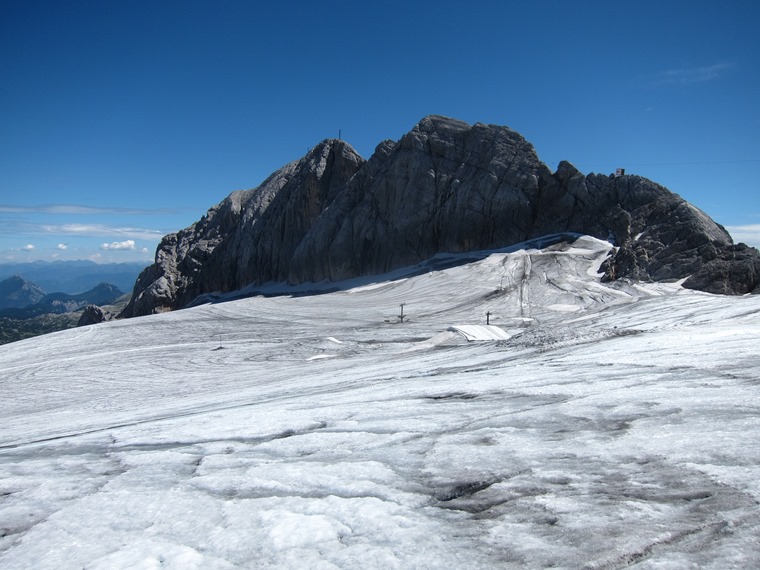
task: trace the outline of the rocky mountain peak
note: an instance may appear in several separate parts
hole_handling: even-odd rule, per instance
[[[758,289],[760,282],[760,252],[733,244],[727,232],[702,212],[660,185],[639,176],[582,175],[570,162],[562,161],[554,173],[540,161],[532,145],[517,132],[505,126],[467,123],[435,114],[424,118],[397,142],[383,140],[367,162],[346,142],[330,138],[313,147],[303,158],[286,165],[254,189],[233,193],[186,230],[165,237],[157,249],[156,260],[138,279],[132,300],[121,316],[133,316],[184,307],[201,294],[237,290],[250,284],[288,280],[295,283],[377,274],[419,262],[441,252],[459,252],[502,247],[558,232],[585,234],[610,241],[611,255],[604,267],[605,279],[686,280],[685,285],[712,292],[744,293]]]
[[[130,302],[120,315],[134,316],[178,308],[186,305],[199,295],[210,292],[235,290],[255,281],[277,279],[286,272],[291,255],[305,234],[324,210],[330,205],[348,181],[366,162],[351,146],[342,140],[328,139],[313,147],[302,159],[290,163],[275,172],[256,188],[235,192],[209,211],[195,224],[177,233],[166,236],[158,246],[156,262],[139,276]]]
[[[44,290],[34,283],[25,279],[21,275],[16,274],[0,282],[0,309],[9,308],[22,308],[36,303],[42,299],[46,294]]]

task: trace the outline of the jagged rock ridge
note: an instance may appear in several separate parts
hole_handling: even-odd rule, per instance
[[[295,283],[377,274],[422,261],[439,252],[458,252],[503,247],[549,234],[574,232],[606,239],[615,247],[604,267],[605,279],[673,280],[687,278],[685,286],[716,293],[739,294],[760,290],[760,252],[742,244],[734,245],[727,231],[699,210],[660,185],[639,176],[584,175],[566,161],[553,173],[539,160],[531,144],[509,127],[468,123],[430,115],[397,142],[384,141],[366,162],[345,141],[325,140],[303,158],[278,170],[256,189],[235,192],[187,229],[165,237],[157,249],[156,262],[139,276],[132,299],[121,316],[134,316],[183,307],[203,293],[232,291],[254,283],[285,280]]]

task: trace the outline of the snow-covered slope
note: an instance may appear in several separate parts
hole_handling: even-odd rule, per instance
[[[324,295],[257,297],[61,332],[0,347],[0,568],[544,568],[747,568],[760,566],[760,358],[760,296],[726,298],[680,289],[677,285],[601,284],[595,274],[610,246],[589,237],[572,243],[493,254],[471,264],[374,283],[353,283]],[[469,342],[458,332],[486,324],[486,312],[508,340]]]

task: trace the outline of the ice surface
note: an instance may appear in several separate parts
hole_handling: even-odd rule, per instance
[[[684,290],[674,284],[602,284],[593,276],[610,245],[584,237],[571,245],[494,254],[470,265],[314,296],[253,298],[56,333],[0,347],[0,387],[4,396],[0,428],[0,568],[96,568],[756,568],[760,566],[760,399],[760,296],[726,298]],[[468,343],[449,326],[484,327],[486,311],[509,339]],[[405,323],[397,322],[399,304],[405,302]]]

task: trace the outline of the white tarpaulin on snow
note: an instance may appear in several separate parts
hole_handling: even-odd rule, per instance
[[[506,340],[510,338],[509,334],[499,327],[494,325],[458,325],[449,327],[449,331],[457,333],[462,336],[468,341],[481,341]]]

